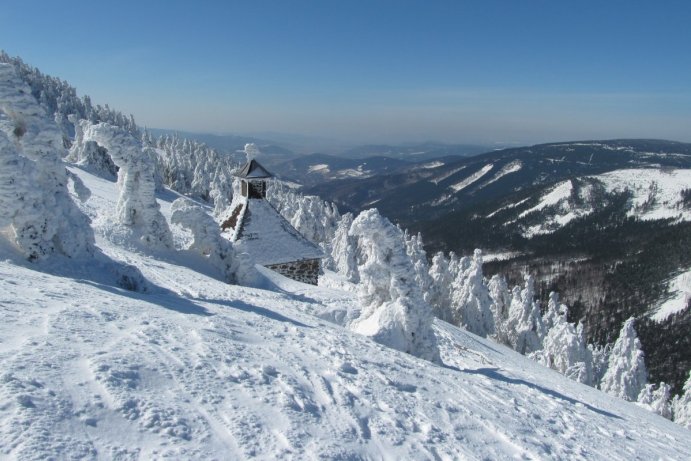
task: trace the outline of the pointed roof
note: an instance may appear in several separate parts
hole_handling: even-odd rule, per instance
[[[251,179],[269,178],[274,176],[254,159],[252,159],[246,163],[240,171],[236,176],[240,178]]]
[[[231,206],[232,214],[224,231],[238,251],[247,253],[252,256],[255,262],[262,265],[270,265],[310,259],[319,259],[325,256],[321,249],[303,236],[266,200],[241,197],[235,207]]]

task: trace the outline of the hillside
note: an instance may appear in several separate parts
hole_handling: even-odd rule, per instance
[[[691,457],[691,432],[641,408],[569,380],[504,347],[439,321],[434,323],[444,367],[386,348],[326,320],[359,306],[351,293],[332,288],[337,280],[319,287],[298,284],[264,270],[258,288],[227,285],[213,277],[213,271],[181,252],[152,251],[122,240],[110,223],[117,195],[115,183],[73,168],[92,195],[81,207],[93,220],[97,247],[110,259],[138,267],[149,285],[145,293],[130,292],[108,283],[109,275],[98,265],[84,266],[62,259],[29,264],[5,243],[0,249],[0,310],[4,320],[0,325],[0,413],[0,452],[9,459],[63,458],[172,459],[274,458],[391,459],[487,458],[562,459],[686,459]],[[170,204],[178,195],[169,191],[157,196],[164,216],[170,221]],[[180,227],[171,226],[177,242],[190,238]]]
[[[434,168],[416,168],[397,174],[336,181],[309,189],[331,199],[347,210],[374,206],[412,232],[422,232],[428,254],[440,250],[467,254],[480,247],[489,255],[486,274],[507,274],[511,283],[520,283],[526,271],[537,276],[540,298],[546,303],[549,292],[556,289],[570,308],[569,317],[572,322],[584,321],[590,342],[602,344],[614,341],[625,319],[634,316],[642,320],[641,336],[652,380],[669,382],[679,392],[691,366],[688,304],[691,293],[687,275],[691,268],[691,256],[687,250],[691,237],[691,205],[688,198],[691,185],[691,144],[654,140],[617,140],[559,143],[503,150],[438,165]]]

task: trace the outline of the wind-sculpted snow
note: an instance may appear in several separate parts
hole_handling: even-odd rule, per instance
[[[194,261],[182,257],[175,263],[134,252],[98,234],[98,243],[106,254],[139,267],[152,287],[148,294],[131,293],[79,277],[56,276],[13,261],[5,247],[0,247],[0,418],[0,457],[11,459],[501,459],[691,459],[691,432],[646,410],[568,380],[502,346],[436,320],[432,326],[444,367],[392,349],[313,315],[318,312],[357,309],[357,301],[349,292],[301,284],[263,270],[267,290],[232,286],[196,271]],[[114,184],[74,169],[93,194],[86,203],[98,216],[114,205]],[[108,228],[101,222],[99,232]]]
[[[93,253],[94,236],[87,218],[74,204],[67,189],[68,177],[61,159],[64,153],[61,135],[53,120],[49,118],[31,95],[29,88],[18,78],[13,67],[6,64],[0,64],[0,163],[2,167],[0,174],[0,226],[10,225],[14,241],[27,258],[34,260],[43,259],[57,253],[72,257],[88,256]]]
[[[126,132],[116,127],[103,123],[96,125],[90,125],[84,131],[84,141],[94,141],[107,149],[110,156],[118,167],[118,183],[120,191],[115,214],[117,221],[121,224],[129,227],[141,235],[141,240],[153,246],[171,247],[172,243],[170,231],[167,222],[161,213],[155,198],[155,184],[153,176],[153,157],[143,150],[141,143]]]

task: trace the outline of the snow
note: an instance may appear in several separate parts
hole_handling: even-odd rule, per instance
[[[320,173],[329,173],[330,171],[329,165],[325,164],[317,164],[309,167],[308,172],[309,173],[319,172]]]
[[[231,209],[240,204],[244,207],[237,225],[230,237],[235,244],[237,253],[247,253],[256,263],[264,265],[277,264],[308,259],[322,258],[324,256],[321,250],[296,231],[272,206],[266,199],[248,199],[244,197],[231,205]]]
[[[526,202],[531,198],[529,197],[526,198],[518,202],[510,204],[503,206],[491,213],[485,217],[490,218],[494,216],[500,212],[505,210],[515,208],[521,205]]]
[[[556,205],[562,201],[569,198],[573,189],[573,186],[571,180],[567,180],[557,184],[550,192],[543,196],[538,204],[531,208],[522,212],[519,216],[519,219],[535,212],[540,211],[547,207]]]
[[[681,207],[681,191],[691,187],[691,169],[677,169],[673,170],[655,169],[628,169],[626,170],[617,170],[594,177],[604,182],[608,191],[622,191],[628,188],[633,194],[631,208],[628,214],[643,220],[665,219],[670,218],[685,221],[691,220],[691,209]]]
[[[672,279],[668,284],[668,289],[671,294],[670,298],[664,301],[655,309],[651,318],[659,322],[663,321],[670,316],[685,309],[691,300],[691,270],[687,270]]]
[[[72,264],[69,260],[29,263],[0,240],[0,423],[0,457],[11,459],[468,459],[691,459],[691,432],[644,409],[569,380],[500,345],[436,320],[433,324],[444,367],[385,347],[325,319],[358,308],[354,294],[331,287],[313,287],[288,280],[263,268],[260,288],[233,286],[211,277],[199,263],[170,250],[123,246],[109,223],[118,198],[115,184],[73,168],[92,194],[82,208],[93,218],[97,247],[112,259],[139,267],[151,287],[147,294],[133,293],[104,283],[98,268]],[[169,221],[174,193],[158,195],[161,212]],[[190,238],[180,227],[171,225],[174,243]]]
[[[490,171],[491,171],[493,167],[492,163],[484,166],[479,170],[471,175],[460,182],[450,186],[455,192],[458,192],[477,181]]]
[[[485,187],[497,181],[507,175],[520,171],[523,167],[523,163],[519,160],[515,160],[507,164],[498,171],[495,176],[483,184],[482,187]]]
[[[421,165],[417,168],[426,169],[432,169],[445,165],[445,163],[440,161],[433,161]]]
[[[440,175],[435,178],[430,180],[432,182],[436,185],[437,185],[442,181],[462,170],[466,168],[466,165],[459,167],[451,170]]]
[[[691,169],[626,169],[612,171],[604,174],[585,177],[586,180],[594,180],[603,187],[605,192],[610,193],[628,191],[633,195],[628,204],[627,215],[643,220],[671,219],[677,222],[691,220],[691,209],[683,207],[682,191],[689,188],[691,184]],[[557,211],[552,215],[544,217],[541,223],[527,227],[522,233],[527,238],[537,235],[549,233],[564,226],[573,220],[588,215],[594,211],[592,203],[593,184],[584,184],[578,192],[586,206],[573,207],[570,200],[574,187],[572,181],[568,180],[559,183],[540,199],[537,205],[520,213],[518,220],[548,207],[556,207]],[[489,217],[503,209],[499,209],[487,217]]]

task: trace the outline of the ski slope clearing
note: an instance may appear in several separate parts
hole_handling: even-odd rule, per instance
[[[458,183],[450,186],[450,187],[454,192],[458,192],[462,190],[477,181],[493,169],[493,164],[489,164],[484,166],[479,170]]]
[[[359,305],[349,291],[299,284],[264,269],[258,288],[227,285],[216,278],[213,270],[177,251],[151,253],[129,244],[107,224],[117,196],[114,184],[74,169],[92,193],[85,206],[94,221],[98,247],[111,258],[138,267],[150,285],[146,293],[131,292],[103,283],[97,267],[81,267],[68,260],[25,264],[9,246],[0,247],[0,447],[0,457],[11,459],[278,459],[691,459],[691,432],[642,408],[569,380],[504,347],[439,321],[434,323],[444,367],[381,346],[338,325]],[[163,216],[169,217],[172,192],[159,197]],[[180,228],[170,226],[178,243],[188,238]]]

